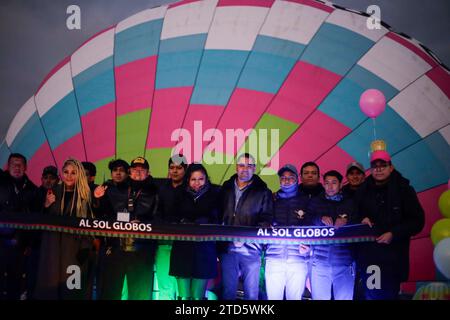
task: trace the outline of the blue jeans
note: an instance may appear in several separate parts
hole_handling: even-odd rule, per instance
[[[342,265],[330,265],[330,264],[317,261],[312,261],[311,278],[311,292],[313,300],[331,300],[331,293],[333,289],[334,300],[353,300],[354,282],[355,279],[354,274],[354,264]]]
[[[250,255],[234,252],[221,254],[220,258],[222,277],[222,299],[227,300],[235,300],[239,277],[242,276],[244,289],[244,300],[258,300],[259,290],[259,276],[261,264],[261,256],[255,253]]]
[[[301,300],[305,287],[306,279],[308,272],[308,267],[307,262],[297,259],[286,259],[282,257],[277,258],[266,258],[265,272],[266,288],[268,300],[284,300],[284,292],[286,295],[286,300]]]

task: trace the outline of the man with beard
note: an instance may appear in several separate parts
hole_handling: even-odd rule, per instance
[[[265,183],[255,174],[256,166],[255,159],[250,154],[246,153],[237,158],[236,170],[236,174],[223,184],[222,199],[223,224],[237,226],[259,226],[268,227],[272,221],[273,215],[273,205],[272,194]],[[237,288],[239,275],[242,275],[244,290],[244,299],[249,300],[257,300],[259,295],[259,278],[261,263],[261,258],[262,248],[260,244],[254,243],[231,242],[227,243],[220,256],[222,276],[222,299],[229,300],[236,299]]]

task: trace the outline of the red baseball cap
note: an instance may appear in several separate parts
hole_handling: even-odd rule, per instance
[[[391,162],[391,158],[388,152],[384,150],[377,150],[371,153],[370,161],[371,163],[377,160],[383,160],[381,161]]]

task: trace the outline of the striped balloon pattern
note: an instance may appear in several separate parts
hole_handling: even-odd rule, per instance
[[[0,148],[0,165],[4,166],[11,151],[23,153],[29,160],[28,174],[35,181],[39,181],[42,168],[50,164],[61,165],[69,156],[94,162],[98,169],[97,179],[101,182],[108,177],[107,164],[113,158],[131,159],[142,154],[149,160],[153,177],[164,177],[167,173],[167,161],[176,142],[171,134],[182,128],[194,133],[196,121],[201,121],[202,131],[224,132],[228,129],[259,131],[277,129],[279,145],[261,165],[267,174],[262,177],[274,191],[277,187],[276,164],[270,160],[279,159],[279,164],[292,163],[298,167],[306,161],[315,160],[324,172],[330,169],[344,170],[349,162],[356,160],[369,167],[368,152],[373,136],[373,123],[359,110],[359,97],[367,89],[374,88],[383,92],[387,102],[386,111],[375,120],[378,138],[386,141],[396,167],[414,185],[427,216],[425,229],[412,241],[411,283],[436,279],[432,256],[433,246],[429,238],[431,226],[440,217],[436,199],[446,189],[450,174],[450,73],[425,46],[403,34],[394,32],[384,22],[378,30],[367,28],[367,15],[326,2],[311,0],[186,0],[169,5],[144,10],[93,36],[54,68],[16,115]],[[231,148],[218,144],[214,150],[207,149],[205,141],[193,161],[212,154],[233,157],[250,143],[244,139]],[[208,165],[213,182],[220,183],[234,172],[234,165]]]

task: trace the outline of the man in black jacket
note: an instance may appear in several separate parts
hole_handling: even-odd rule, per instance
[[[348,244],[331,244],[329,245],[317,245],[313,246],[311,278],[312,298],[315,300],[330,300],[333,292],[334,300],[350,300],[353,298],[354,280],[354,265],[352,247]],[[326,172],[323,178],[325,191],[310,201],[307,210],[308,214],[312,215],[314,225],[321,226],[331,226],[338,228],[347,224],[352,218],[354,210],[353,202],[349,199],[345,198],[341,191],[342,175],[334,170]]]
[[[176,213],[177,197],[182,188],[183,180],[187,167],[187,160],[183,155],[179,154],[171,157],[168,162],[168,178],[164,179],[154,179],[158,187],[158,192],[160,199],[160,215],[159,220],[164,223],[172,223],[177,221]],[[169,275],[170,259],[172,248],[172,241],[166,240],[159,240],[156,254],[155,263],[159,293],[159,300],[172,300],[176,299],[177,293],[177,286],[176,279]]]
[[[100,299],[117,300],[121,299],[122,285],[126,274],[127,279],[128,295],[128,300],[148,300],[152,298],[153,282],[153,268],[156,243],[152,240],[125,238],[108,238],[104,247],[102,266],[102,277],[100,289]],[[118,181],[96,188],[94,194],[95,198],[107,197],[107,202],[102,206],[110,209],[100,209],[99,212],[104,212],[109,219],[122,222],[147,223],[151,222],[157,214],[159,199],[153,179],[149,174],[149,165],[146,159],[138,157],[131,162],[129,180]],[[112,171],[125,166],[122,160],[117,160],[109,166]]]
[[[236,170],[236,174],[223,184],[222,197],[223,225],[246,226],[269,226],[272,220],[273,212],[273,205],[272,194],[265,183],[255,174],[256,164],[254,159],[250,154],[246,153],[237,158]],[[244,299],[251,300],[257,300],[259,293],[259,273],[261,265],[261,245],[254,243],[244,243],[235,242],[228,243],[220,257],[222,276],[222,298],[226,300],[231,300],[236,299],[236,295],[239,276],[241,274],[243,279],[244,291]]]
[[[29,242],[30,238],[23,232],[7,228],[0,228],[0,289],[1,294],[0,299],[19,300],[21,293],[21,281],[24,270],[25,252],[29,250],[30,243]],[[0,214],[5,213],[26,213],[31,212],[35,201],[37,186],[26,176],[27,162],[26,157],[18,153],[12,153],[8,159],[8,167],[0,181]]]
[[[424,213],[415,191],[408,181],[396,170],[392,164],[390,155],[385,150],[377,150],[371,154],[371,167],[372,173],[358,191],[355,197],[360,222],[376,228],[379,235],[374,243],[364,243],[358,246],[357,263],[362,276],[365,298],[372,300],[386,300],[397,299],[400,288],[400,282],[408,280],[409,266],[409,250],[410,238],[420,232],[424,225]]]

